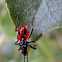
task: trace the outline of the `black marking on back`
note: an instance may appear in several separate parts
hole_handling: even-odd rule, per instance
[[[20,31],[18,31],[19,36],[20,35]]]
[[[26,28],[24,31],[24,34],[26,34]]]

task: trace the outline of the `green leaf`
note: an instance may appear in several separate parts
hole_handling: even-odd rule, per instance
[[[34,29],[33,31],[32,40],[34,40],[40,35],[41,37],[41,34],[44,35],[51,31],[60,27],[62,27],[62,9],[61,11],[62,7],[62,2],[61,4],[62,0],[52,0],[54,1],[50,0],[44,0],[46,1],[42,0],[5,0],[6,3],[9,10],[10,15],[12,20],[14,24],[16,24],[17,16],[17,12],[18,14],[18,23],[17,27],[21,25],[27,25],[29,29],[29,32],[31,32],[32,22],[33,17],[35,17],[34,22],[33,30]]]

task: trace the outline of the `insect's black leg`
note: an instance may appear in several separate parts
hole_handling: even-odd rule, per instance
[[[37,48],[30,45],[27,45],[30,47],[34,49],[35,49]]]
[[[19,47],[18,52],[20,49]]]
[[[27,41],[27,43],[33,43],[37,41],[29,41],[31,42]]]
[[[19,49],[18,50],[18,51],[21,50],[21,45]]]
[[[27,40],[27,43],[32,43],[36,42],[39,38],[39,37],[43,35],[41,34],[38,36],[37,36],[36,40],[28,42]]]
[[[25,62],[25,54],[24,56],[24,62]]]
[[[27,62],[28,62],[28,52],[27,54]]]
[[[35,41],[31,41],[31,43],[37,42]]]
[[[33,32],[33,24],[35,17],[33,17],[32,22],[32,28],[29,38],[30,38]]]
[[[16,43],[19,41],[15,42],[15,45],[20,45]]]

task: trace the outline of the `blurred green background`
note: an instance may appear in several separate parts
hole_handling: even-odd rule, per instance
[[[16,42],[16,40],[17,40],[14,26],[11,21],[9,15],[5,4],[3,0],[0,0],[0,62],[24,62],[23,59],[24,59],[22,53],[21,55],[21,51],[17,51],[19,47],[20,46],[16,46],[15,47],[14,42]],[[34,50],[32,49],[29,54],[29,62],[62,62],[62,30],[60,27],[60,29],[53,31],[44,37],[39,39],[36,43],[38,45],[36,50]]]

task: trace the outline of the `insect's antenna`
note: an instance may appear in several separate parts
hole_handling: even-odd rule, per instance
[[[33,17],[32,22],[32,28],[29,38],[30,38],[33,32],[33,24],[35,17]]]
[[[25,55],[24,57],[24,62],[25,62]]]
[[[17,30],[16,27],[17,29],[18,17],[18,11],[17,14],[17,18],[15,28],[15,32]]]
[[[17,26],[18,20],[18,10],[17,12],[18,8],[18,3],[17,5],[18,0],[16,0],[16,13],[17,11],[16,16],[17,18],[15,28],[15,32],[17,30]]]
[[[27,54],[27,62],[28,62],[28,52]]]

